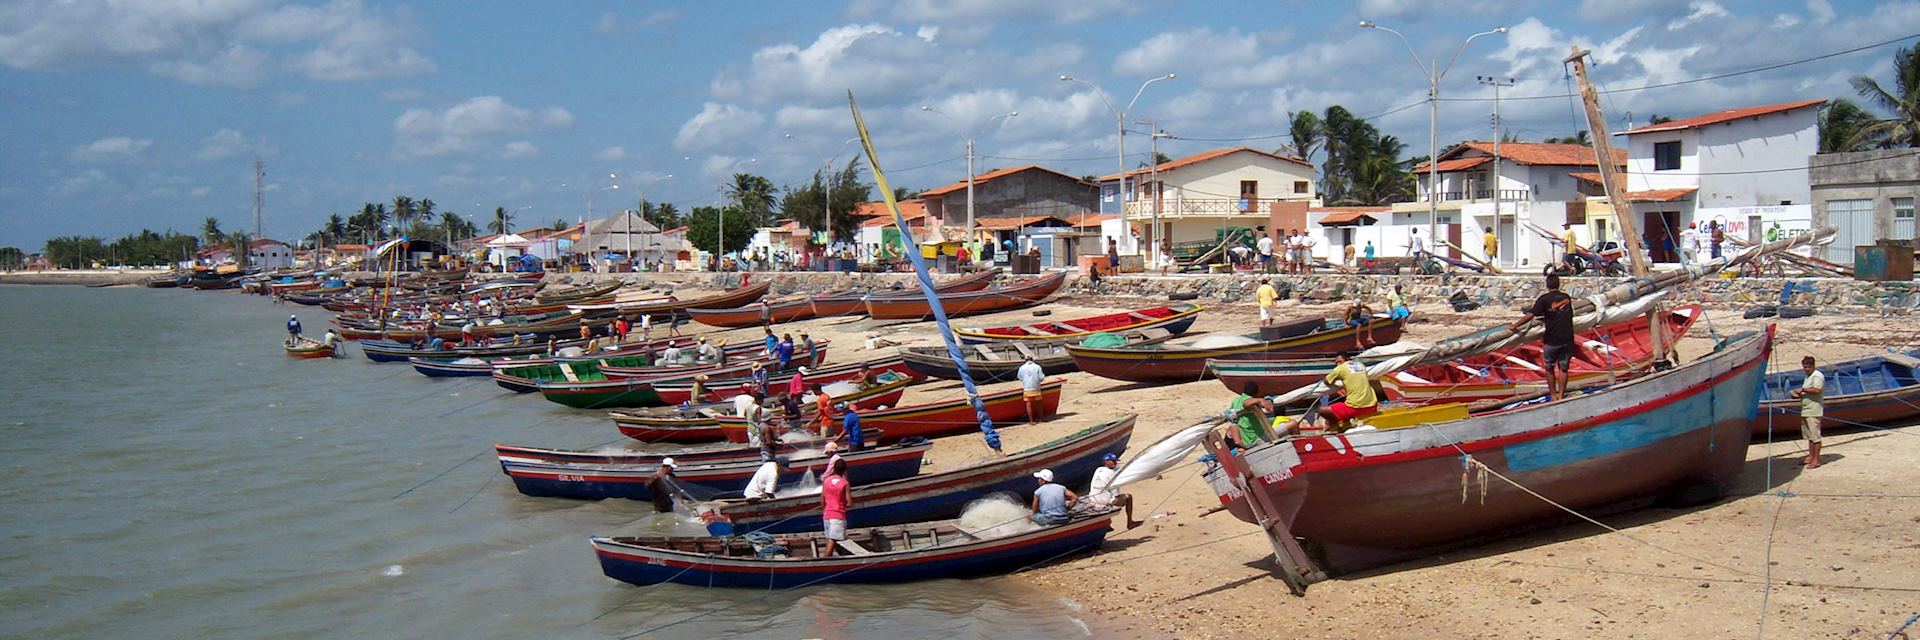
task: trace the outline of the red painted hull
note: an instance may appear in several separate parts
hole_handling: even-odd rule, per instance
[[[1205,308],[1195,304],[1178,304],[1103,315],[1063,320],[1039,321],[1026,325],[965,329],[956,329],[954,333],[971,341],[982,340],[1058,340],[1083,337],[1099,332],[1117,332],[1136,331],[1165,326],[1196,315]]]
[[[690,444],[717,442],[727,439],[718,418],[701,420],[689,419],[676,424],[653,423],[649,424],[631,420],[627,421],[615,418],[616,428],[625,436],[643,442],[660,442]],[[863,411],[876,407],[897,405],[912,380],[903,381],[866,390],[855,396],[844,399]],[[811,407],[806,407],[801,415],[803,420],[810,422],[817,416]]]
[[[716,377],[704,383],[702,397],[697,399],[692,396],[692,386],[690,382],[654,383],[653,388],[664,403],[671,405],[725,401],[737,395],[750,378],[750,374],[744,376]],[[859,363],[852,363],[812,370],[802,378],[805,385],[819,384],[824,385],[853,379],[859,375]],[[924,380],[925,376],[906,366],[904,360],[897,355],[868,362],[870,374],[893,373],[906,376],[915,381]],[[769,385],[783,390],[790,381],[790,372],[784,378],[769,380]],[[824,360],[824,345],[820,350]]]
[[[982,314],[1031,306],[1051,295],[1063,285],[1066,276],[1063,272],[1012,284],[1002,289],[938,295],[939,299],[948,317]],[[934,317],[931,307],[924,295],[913,294],[881,297],[869,296],[866,301],[868,315],[875,319],[890,320],[922,320]]]
[[[979,426],[973,408],[964,396],[951,400],[861,413],[861,427],[884,431],[887,443],[909,437],[930,438],[978,431]],[[1026,422],[1028,417],[1022,389],[1014,389],[981,396],[981,400],[994,424],[1001,426]],[[1065,380],[1055,379],[1045,383],[1033,419],[1037,421],[1051,419],[1057,412]],[[738,443],[748,442],[745,419],[723,416],[718,419],[727,440]]]
[[[688,308],[685,313],[694,321],[711,326],[733,328],[749,327],[797,321],[816,317],[813,302],[809,297],[791,300],[768,302],[727,309]]]
[[[1400,339],[1403,326],[1401,321],[1377,317],[1362,327],[1344,326],[1242,345],[1205,349],[1176,346],[1155,345],[1106,349],[1069,345],[1068,350],[1080,370],[1101,377],[1132,382],[1164,383],[1187,382],[1205,379],[1212,376],[1207,364],[1207,359],[1237,359],[1293,357],[1304,358],[1357,352],[1355,334],[1370,331],[1376,344],[1389,344]],[[1296,323],[1303,327],[1309,324],[1322,325],[1325,321],[1315,319]]]

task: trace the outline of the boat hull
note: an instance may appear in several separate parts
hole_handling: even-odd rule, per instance
[[[515,460],[502,456],[501,466],[520,492],[528,496],[585,499],[625,498],[639,500],[652,499],[647,484],[657,469],[657,465],[554,463]],[[886,482],[917,475],[931,443],[884,448],[843,454],[849,480],[856,485]],[[674,470],[677,481],[721,491],[738,492],[745,488],[761,464],[757,460],[752,462],[701,466],[682,465]],[[824,473],[828,458],[818,457],[792,461],[792,466],[780,473],[780,485],[793,483],[810,473],[816,477]]]
[[[1059,289],[1064,283],[1066,275],[1061,272],[1014,284],[1002,289],[957,293],[940,293],[938,298],[948,317],[982,314],[1020,308],[1036,304]],[[934,317],[928,300],[922,295],[907,294],[895,296],[869,296],[866,300],[867,315],[878,320],[924,320]]]
[[[1400,339],[1403,326],[1402,321],[1377,316],[1365,325],[1357,327],[1344,325],[1318,330],[1310,328],[1327,326],[1328,321],[1316,319],[1294,323],[1300,327],[1311,326],[1307,332],[1248,344],[1216,348],[1194,348],[1175,346],[1150,346],[1107,348],[1094,348],[1069,345],[1068,350],[1080,370],[1100,377],[1131,382],[1158,383],[1189,382],[1213,377],[1206,361],[1210,359],[1240,359],[1298,357],[1302,358],[1356,352],[1356,334],[1370,331],[1375,344],[1389,344]]]
[[[1908,423],[1920,417],[1920,382],[1913,367],[1903,363],[1920,356],[1920,350],[1906,353],[1876,356],[1834,363],[1820,368],[1827,380],[1823,425],[1829,428],[1849,428],[1849,423],[1890,426]],[[1776,436],[1796,436],[1800,431],[1799,400],[1788,397],[1788,392],[1799,387],[1805,376],[1799,369],[1768,374],[1764,383],[1766,396],[1750,425],[1750,430],[1755,438],[1765,438],[1770,432]]]
[[[974,410],[965,396],[947,401],[865,412],[859,416],[862,428],[877,429],[885,433],[885,443],[913,437],[930,438],[973,432],[980,428]],[[980,399],[988,414],[995,424],[1002,427],[1024,423],[1028,418],[1022,389],[1016,389],[981,395]],[[1043,384],[1033,419],[1039,421],[1051,419],[1058,411],[1064,380],[1054,379]],[[738,443],[748,442],[745,419],[733,416],[720,416],[718,420],[727,440]]]
[[[638,441],[651,443],[656,442],[691,444],[725,441],[726,436],[718,418],[710,417],[671,419],[652,419],[630,416],[615,416],[613,420],[621,434]],[[876,386],[845,398],[836,398],[835,402],[850,402],[862,411],[875,407],[897,405],[904,394],[905,387],[916,381],[910,377]],[[802,414],[803,420],[811,421],[817,416],[809,406]]]
[[[1179,335],[1189,330],[1204,307],[1192,303],[1149,308],[1114,314],[1066,320],[1052,320],[1025,325],[967,329],[955,329],[953,333],[965,343],[972,344],[1006,341],[1029,341],[1078,340],[1097,333],[1117,333],[1160,328],[1173,335]]]

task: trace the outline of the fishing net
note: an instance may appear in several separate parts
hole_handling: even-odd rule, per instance
[[[1128,343],[1124,337],[1116,334],[1105,332],[1100,332],[1089,336],[1082,340],[1081,346],[1093,348],[1115,348],[1124,346]]]

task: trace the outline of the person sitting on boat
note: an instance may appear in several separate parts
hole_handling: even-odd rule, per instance
[[[1351,360],[1344,354],[1335,355],[1335,368],[1322,379],[1329,385],[1338,382],[1342,387],[1345,396],[1343,400],[1331,403],[1319,409],[1319,415],[1327,421],[1329,433],[1341,433],[1351,428],[1353,419],[1378,413],[1378,401],[1366,369],[1361,363]]]
[[[704,402],[705,392],[705,383],[709,380],[709,376],[705,374],[695,375],[691,386],[688,404],[696,404]]]
[[[806,367],[801,367],[790,380],[785,393],[781,399],[784,420],[789,429],[805,428],[801,421],[801,415],[802,401],[805,393],[804,378],[806,371]]]
[[[1351,302],[1345,314],[1345,322],[1349,327],[1366,327],[1372,318],[1373,312],[1357,295]],[[1373,344],[1372,330],[1370,326],[1365,332],[1355,331],[1355,349],[1364,349]]]
[[[816,345],[812,338],[805,332],[800,335],[800,345],[803,350],[806,364],[818,366],[821,362],[818,358]]]
[[[1805,378],[1801,386],[1789,391],[1789,396],[1800,401],[1800,413],[1802,421],[1802,434],[1808,446],[1808,455],[1802,464],[1808,469],[1818,468],[1821,448],[1821,421],[1824,416],[1824,374],[1818,370],[1814,356],[1805,356],[1801,363]]]
[[[1549,274],[1545,280],[1548,291],[1539,296],[1523,317],[1509,326],[1509,330],[1516,333],[1533,318],[1540,317],[1543,323],[1543,367],[1547,369],[1548,390],[1551,400],[1558,401],[1565,397],[1567,377],[1575,348],[1575,340],[1573,324],[1573,298],[1561,290],[1560,276]]]
[[[697,347],[696,351],[698,360],[702,362],[717,362],[718,358],[717,348],[704,337],[698,339]]]
[[[842,428],[848,439],[848,452],[861,451],[864,447],[864,436],[857,408],[854,404],[843,402],[838,404],[838,408],[845,413],[842,422]]]
[[[1402,285],[1396,284],[1386,292],[1385,296],[1389,309],[1389,318],[1397,320],[1407,320],[1410,316],[1410,311],[1405,303]]]
[[[463,346],[476,346],[477,340],[474,331],[476,327],[475,323],[469,321],[462,326],[461,331],[461,341]]]
[[[592,331],[590,325],[583,320],[580,325],[579,330],[579,338],[582,340],[586,340],[592,337]]]
[[[1063,524],[1069,520],[1069,512],[1077,501],[1079,497],[1064,486],[1054,482],[1054,473],[1049,469],[1042,469],[1032,475],[1041,484],[1034,493],[1031,503],[1032,521],[1039,525],[1048,526]]]
[[[1256,293],[1260,319],[1260,326],[1264,327],[1272,325],[1273,320],[1273,311],[1278,299],[1278,292],[1271,283],[1270,278],[1262,277]]]
[[[1127,528],[1132,529],[1143,523],[1134,519],[1132,495],[1124,493],[1116,493],[1111,485],[1116,478],[1119,465],[1119,456],[1114,453],[1106,453],[1102,459],[1102,466],[1095,469],[1086,499],[1087,504],[1102,509],[1119,506],[1124,508],[1127,518]]]
[[[863,361],[860,364],[855,380],[856,384],[863,389],[879,383],[876,377],[871,371],[868,363]]]
[[[673,494],[679,490],[675,485],[674,474],[676,463],[672,457],[667,457],[662,460],[657,470],[647,481],[647,488],[650,494],[652,503],[657,512],[662,513],[671,512],[674,507]]]
[[[1258,394],[1256,383],[1248,382],[1243,386],[1242,393],[1233,398],[1227,411],[1227,418],[1235,423],[1238,428],[1239,444],[1243,447],[1250,447],[1260,442],[1272,440],[1272,436],[1261,427],[1265,422],[1265,416],[1273,411],[1272,405],[1263,397]]]
[[[847,508],[851,505],[850,484],[846,476],[846,464],[844,460],[835,455],[828,463],[826,473],[820,478],[821,488],[823,528],[826,541],[823,557],[831,557],[835,552],[837,543],[846,540]]]
[[[434,351],[442,351],[448,348],[445,340],[439,336],[435,335],[428,341],[427,350]]]
[[[1017,377],[1021,382],[1023,390],[1023,399],[1029,424],[1035,424],[1040,413],[1038,406],[1043,397],[1042,388],[1045,376],[1043,367],[1036,362],[1033,355],[1029,354],[1025,356],[1023,364],[1017,369]]]
[[[676,345],[669,345],[662,351],[661,356],[660,366],[672,366],[678,364],[682,352],[681,348]]]
[[[322,342],[330,348],[338,349],[341,342],[341,338],[333,329],[329,328],[323,335]]]
[[[296,344],[302,335],[302,326],[296,315],[290,315],[287,324],[287,328],[289,335],[287,342],[289,346]]]
[[[765,350],[764,353],[768,355],[775,355],[779,342],[778,338],[771,330],[770,325],[763,325]]]
[[[781,471],[787,468],[788,464],[785,458],[773,458],[765,461],[755,472],[744,491],[744,497],[749,501],[757,501],[769,499],[775,497],[778,479]]]
[[[726,348],[726,339],[717,339],[713,343],[715,363],[718,366],[725,366],[728,359],[728,354]]]

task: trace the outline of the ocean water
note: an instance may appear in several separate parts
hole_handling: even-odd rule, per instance
[[[324,331],[328,312],[229,292],[0,286],[0,612],[0,636],[50,638],[525,638],[620,638],[686,620],[636,637],[898,638],[1070,638],[1090,635],[1074,604],[1008,579],[947,580],[898,585],[818,587],[787,592],[628,585],[603,577],[586,539],[591,534],[668,530],[681,525],[636,501],[571,501],[520,496],[492,461],[491,443],[589,447],[619,439],[607,418],[498,389],[490,379],[428,379],[403,364],[373,364],[355,350],[344,360],[294,360],[280,351],[286,315],[296,313],[312,335]]]

